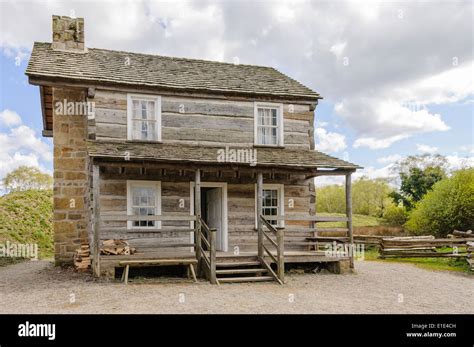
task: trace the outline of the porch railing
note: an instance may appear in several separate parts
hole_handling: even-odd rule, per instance
[[[293,238],[292,234],[308,233],[313,235],[310,237],[305,237],[306,241],[302,242],[289,242],[288,245],[314,247],[317,251],[319,245],[324,245],[335,242],[347,245],[348,257],[352,265],[354,260],[353,241],[352,218],[349,216],[334,216],[312,215],[289,215],[285,216],[265,216],[266,221],[292,221],[307,222],[311,224],[311,226],[303,227],[296,225],[291,225],[284,228],[287,242]],[[337,222],[346,223],[347,227],[327,227],[316,225],[320,223],[327,223],[329,222]],[[346,236],[329,236],[334,234],[338,235],[342,233]],[[325,233],[324,237],[321,233]]]
[[[169,222],[196,222],[196,216],[183,213],[176,213],[160,215],[145,216],[108,213],[101,213],[100,218],[94,229],[94,236],[95,244],[93,257],[100,261],[100,241],[102,240],[116,237],[125,240],[141,240],[152,239],[163,233],[184,234],[196,233],[196,227],[168,226],[139,227],[119,226],[108,225],[107,222],[126,222],[126,223],[138,221]],[[150,245],[142,246],[139,248],[151,248],[156,249],[169,248],[193,248],[196,252],[196,243],[190,242],[176,242],[150,243]],[[96,275],[100,275],[98,272]]]
[[[209,228],[203,219],[199,217],[198,227],[196,228],[196,232],[200,234],[200,238],[196,238],[196,246],[198,248],[200,248],[200,252],[196,254],[200,254],[200,258],[202,259],[202,265],[205,265],[207,276],[211,284],[218,284],[216,274],[216,228]],[[205,251],[202,246],[205,245],[207,249]],[[199,243],[197,240],[201,240]]]
[[[103,239],[102,233],[110,234],[115,232],[120,233],[121,238],[130,240],[152,238],[157,234],[172,232],[173,233],[194,233],[194,242],[184,243],[154,243],[149,246],[152,248],[173,248],[192,247],[199,262],[200,266],[204,266],[209,281],[214,284],[218,284],[216,276],[216,228],[209,228],[202,218],[198,216],[180,213],[148,216],[130,215],[103,213],[100,217],[97,239]],[[110,226],[103,223],[110,222],[129,222],[133,221],[143,221],[164,222],[169,221],[190,222],[194,222],[194,228],[187,228],[175,226],[146,227],[142,228],[138,227],[129,228],[128,226],[122,227],[118,227]],[[100,251],[95,255],[100,258]],[[142,235],[140,237],[134,236],[138,234]],[[97,245],[98,250],[100,245]]]
[[[276,228],[262,215],[259,216],[263,227],[258,228],[258,248],[259,260],[262,264],[269,272],[275,280],[281,284],[283,284],[284,280],[284,232],[282,228]],[[272,259],[273,263],[275,263],[277,267],[277,273],[275,273],[270,264],[265,260],[265,255]],[[265,244],[265,240],[276,249],[276,256],[269,250]],[[264,230],[263,225],[276,237],[276,241]]]

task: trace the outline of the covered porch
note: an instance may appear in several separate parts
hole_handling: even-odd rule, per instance
[[[339,167],[319,167],[312,165],[282,165],[274,163],[270,165],[253,165],[238,163],[202,162],[202,156],[193,161],[172,161],[167,158],[137,158],[136,153],[124,159],[110,153],[106,156],[90,151],[93,161],[91,166],[92,190],[91,228],[90,233],[94,275],[115,277],[115,269],[133,261],[159,265],[160,261],[187,259],[197,259],[196,272],[216,284],[234,281],[230,274],[252,274],[255,280],[259,278],[284,283],[285,264],[310,263],[330,263],[337,267],[344,262],[354,267],[352,251],[342,256],[327,256],[326,243],[346,244],[349,249],[352,244],[351,175],[355,170],[355,166]],[[346,181],[346,217],[328,217],[315,215],[315,195],[313,178],[327,175],[342,175]],[[131,213],[129,207],[124,205],[130,198],[116,193],[128,185],[123,182],[134,181],[160,182],[161,206],[159,213],[144,216]],[[135,245],[137,253],[130,255],[100,255],[101,242],[107,239],[124,239]],[[221,208],[222,225],[215,227],[210,216],[210,207],[203,202],[214,186],[225,201]],[[285,189],[278,203],[278,209],[269,208],[269,191],[280,185]],[[324,228],[326,222],[341,222],[345,224],[344,228]],[[239,266],[245,263],[248,267]]]

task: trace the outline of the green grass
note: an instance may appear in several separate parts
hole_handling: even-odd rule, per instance
[[[378,258],[379,253],[377,249],[372,248],[370,249],[366,249],[364,253],[364,260],[375,261],[387,262],[404,263],[413,264],[418,267],[431,270],[444,271],[450,271],[470,273],[469,266],[465,259],[445,258],[390,258],[382,259]],[[450,248],[442,248],[438,250],[445,252],[451,250]]]
[[[353,227],[361,227],[378,226],[382,225],[383,219],[371,216],[355,214],[353,214]],[[335,227],[333,228],[341,227],[345,227],[347,223],[343,222],[325,222],[323,223],[317,223],[322,227]],[[345,217],[345,214],[331,213],[317,213],[318,216],[326,216],[341,217]]]
[[[53,213],[53,208],[52,191],[28,190],[30,191],[14,192],[0,197],[0,244],[7,241],[24,244],[38,244],[38,249],[40,258],[48,258],[52,257],[54,249],[52,221]]]

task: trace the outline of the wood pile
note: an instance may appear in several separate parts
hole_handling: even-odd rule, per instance
[[[82,272],[87,271],[89,270],[91,265],[90,250],[89,244],[85,243],[80,245],[82,246],[78,249],[77,249],[74,255],[74,266],[76,270]]]
[[[381,244],[379,251],[381,258],[392,257],[444,257],[461,258],[467,256],[467,251],[464,249],[467,242],[471,239],[460,238],[440,239],[436,239],[432,236],[427,236],[423,237],[405,237],[383,238]],[[454,250],[438,250],[445,247],[458,248]]]
[[[131,248],[129,244],[126,240],[118,239],[110,239],[108,240],[103,240],[101,243],[100,254],[105,255],[131,255],[135,253],[136,249],[132,247]]]

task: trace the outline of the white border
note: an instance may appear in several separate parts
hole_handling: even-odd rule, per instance
[[[227,182],[201,182],[201,187],[220,188],[222,189],[222,232],[223,246],[224,246],[222,251],[227,252],[228,250],[228,204],[227,200],[228,196],[227,191]],[[194,190],[195,182],[191,181],[190,184],[190,214],[194,216]],[[194,236],[191,232],[191,243],[194,243]],[[191,228],[194,228],[193,223],[192,221]]]
[[[161,101],[161,96],[145,94],[132,94],[128,93],[127,96],[127,140],[134,141],[141,141],[132,138],[132,125],[131,120],[133,112],[133,106],[132,99],[136,98],[137,99],[144,100],[155,101],[156,112],[155,113],[156,123],[156,127],[155,131],[158,137],[152,141],[160,142],[162,139],[161,130],[162,132]]]
[[[161,181],[134,180],[127,180],[127,215],[132,215],[132,197],[131,190],[133,186],[148,187],[155,188],[155,203],[156,207],[155,211],[155,215],[161,215]],[[151,227],[135,227],[132,225],[132,221],[127,221],[127,229],[161,229],[161,221],[156,221],[155,226]]]
[[[274,189],[278,190],[278,204],[279,216],[283,218],[285,214],[284,209],[285,205],[284,184],[263,184],[263,189]],[[255,184],[255,227],[257,230],[257,184]],[[277,226],[279,227],[283,227],[285,226],[285,222],[286,221],[282,220],[281,221],[277,221]]]
[[[284,120],[283,113],[284,109],[282,103],[255,102],[254,103],[254,145],[262,146],[275,147],[280,147],[284,146]],[[278,125],[278,140],[276,145],[266,144],[258,144],[258,131],[257,133],[258,126],[258,107],[269,107],[278,109],[277,125]]]

